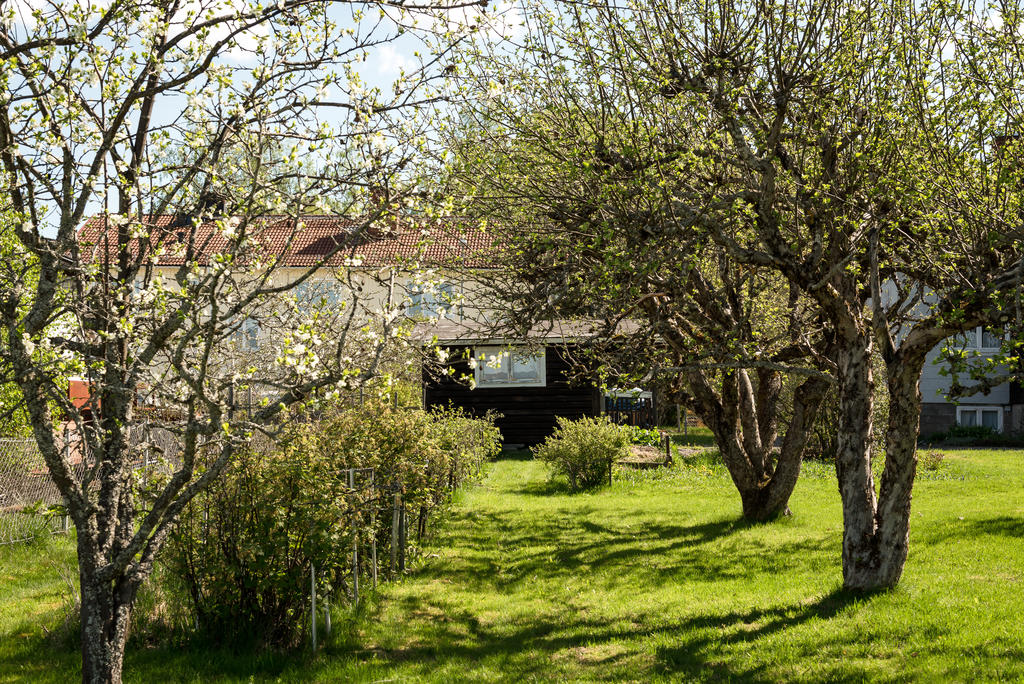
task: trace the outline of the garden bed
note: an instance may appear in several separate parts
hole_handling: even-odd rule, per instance
[[[662,448],[650,446],[639,446],[635,445],[630,447],[630,455],[617,461],[617,465],[634,468],[647,468],[662,467],[671,465],[671,459]]]

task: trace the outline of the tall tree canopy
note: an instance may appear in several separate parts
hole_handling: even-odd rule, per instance
[[[843,584],[857,590],[896,585],[906,560],[920,398],[918,383],[927,353],[948,336],[984,323],[1018,327],[1022,237],[1017,127],[1020,120],[1020,6],[1014,2],[987,9],[972,3],[847,2],[838,0],[707,2],[644,0],[626,5],[558,3],[532,6],[529,32],[516,51],[480,46],[461,63],[462,81],[476,107],[458,121],[472,129],[456,167],[474,168],[466,194],[483,209],[526,226],[542,225],[594,259],[589,273],[646,274],[660,268],[685,275],[724,258],[729,273],[762,273],[759,286],[784,280],[808,333],[804,364],[829,372],[837,385],[840,405],[836,462],[844,513]],[[691,326],[714,310],[697,302],[702,285],[689,282],[667,312],[656,308],[669,302],[655,280],[645,291],[632,276],[591,296],[620,298],[619,307],[651,312],[664,334],[675,313],[689,344],[729,349],[736,367],[764,368],[764,350],[746,345],[740,326],[711,341]],[[884,362],[890,409],[880,490],[872,476],[873,353],[877,350]],[[735,415],[747,436],[757,414],[749,401]],[[730,304],[728,278],[712,280],[716,297]],[[577,268],[564,286],[574,290],[589,274]]]
[[[388,288],[394,277],[344,261],[346,240],[318,250],[287,276],[279,272],[292,245],[304,235],[303,213],[329,207],[357,239],[363,231],[390,226],[415,180],[410,163],[418,153],[424,120],[408,114],[439,95],[429,88],[435,62],[468,25],[443,21],[447,10],[472,7],[475,3],[418,3],[412,11],[399,2],[115,0],[111,2],[13,2],[0,4],[0,210],[27,261],[4,259],[0,305],[0,381],[16,384],[40,450],[77,530],[84,682],[120,681],[128,620],[136,594],[181,509],[223,471],[239,442],[289,405],[378,377],[388,349],[402,340],[400,316],[366,295],[375,278]],[[175,470],[150,499],[140,502],[131,466],[141,446],[131,437],[141,397],[181,413],[172,426],[183,446]],[[440,50],[384,91],[363,81],[362,65],[374,48],[404,35],[414,22],[409,12],[440,19],[430,26]],[[345,295],[345,304],[315,319],[290,305],[288,292],[329,262]],[[265,328],[270,355],[256,364],[239,352],[254,321]],[[87,401],[70,401],[65,385],[69,367],[80,373],[90,391]],[[247,385],[263,400],[250,415],[239,411],[236,400]],[[79,440],[67,450],[60,436],[66,423]]]

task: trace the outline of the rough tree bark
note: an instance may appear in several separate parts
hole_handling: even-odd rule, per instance
[[[842,554],[844,586],[851,589],[865,589],[875,585],[874,572],[877,565],[877,540],[875,534],[876,495],[871,467],[871,442],[874,382],[871,360],[872,340],[870,332],[862,330],[848,338],[837,354],[839,382],[839,407],[840,421],[838,426],[836,466],[843,511],[844,528]]]
[[[690,407],[712,431],[724,462],[740,495],[743,517],[749,520],[761,522],[790,514],[788,503],[799,477],[809,432],[829,384],[821,377],[809,377],[795,391],[792,415],[786,426],[785,435],[776,460],[773,447],[777,438],[778,372],[760,371],[758,392],[753,390],[746,370],[724,372],[721,395],[717,394],[702,373],[690,372],[687,383],[695,395]]]
[[[900,580],[909,550],[909,531],[912,487],[916,476],[917,458],[917,438],[920,424],[921,398],[919,383],[925,358],[924,352],[917,354],[902,354],[899,362],[891,364],[888,370],[889,406],[889,427],[886,431],[886,457],[876,515],[877,561],[874,578],[877,586],[894,587]]]
[[[96,579],[96,569],[80,559],[88,558],[89,550],[81,547],[87,543],[83,539],[79,544],[81,603],[80,609],[81,627],[81,646],[83,682],[120,682],[122,677],[124,649],[128,634],[129,621],[139,582],[121,576],[109,587],[101,580]]]
[[[899,583],[908,554],[911,501],[917,463],[916,449],[921,407],[919,383],[927,354],[933,347],[955,331],[929,319],[916,325],[897,347],[888,335],[887,326],[877,326],[886,367],[886,382],[889,393],[889,417],[885,437],[885,463],[877,496],[871,466],[873,458],[871,438],[874,385],[871,363],[871,353],[875,339],[867,330],[847,341],[837,357],[840,377],[840,422],[838,439],[837,470],[844,515],[843,564],[844,588],[856,591],[888,590]]]

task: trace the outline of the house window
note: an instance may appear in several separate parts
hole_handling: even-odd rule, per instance
[[[1002,344],[1002,340],[999,334],[984,328],[979,328],[979,348],[983,350],[998,350]]]
[[[259,349],[259,324],[257,320],[253,318],[246,318],[232,333],[231,337],[238,349],[249,351],[253,351]]]
[[[412,318],[443,318],[449,316],[454,300],[454,284],[441,282],[435,285],[427,284],[409,283],[408,288],[410,303],[407,309],[407,315]]]
[[[957,409],[957,421],[958,425],[968,427],[981,426],[990,428],[997,432],[1002,432],[1002,417],[1003,411],[1001,407],[995,406],[959,406]]]
[[[338,286],[334,281],[319,279],[317,280],[307,280],[295,286],[294,293],[299,309],[304,312],[316,308],[336,306],[339,300]]]
[[[545,353],[543,349],[533,351],[510,349],[504,347],[492,346],[474,348],[475,378],[477,387],[496,387],[509,386],[542,387],[546,385]]]
[[[1002,343],[1002,335],[997,331],[993,331],[979,326],[959,336],[959,339],[964,349],[988,352],[994,352],[1000,350]]]

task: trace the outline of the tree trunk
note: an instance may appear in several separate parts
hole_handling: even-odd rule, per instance
[[[771,480],[760,486],[740,491],[743,515],[744,519],[754,522],[766,522],[782,516],[790,516],[791,512],[788,506],[788,500],[793,490],[793,487],[786,488],[773,485]]]
[[[889,417],[886,433],[886,458],[877,501],[871,471],[871,431],[873,384],[870,359],[870,342],[855,348],[851,345],[840,354],[840,430],[838,442],[837,466],[844,514],[843,568],[845,589],[869,591],[893,588],[899,582],[908,554],[912,486],[916,475],[916,449],[921,407],[919,383],[927,352],[943,335],[942,331],[929,330],[909,337],[899,351],[891,353],[886,365],[889,396]]]
[[[798,480],[808,435],[827,388],[827,380],[813,376],[800,385],[794,397],[794,413],[787,427],[777,462],[773,453],[775,431],[774,418],[779,391],[749,393],[750,400],[745,407],[740,401],[743,392],[730,392],[724,384],[721,396],[715,396],[706,382],[694,392],[699,398],[693,409],[711,429],[723,460],[740,495],[743,518],[756,522],[763,522],[791,514],[788,503]],[[768,419],[773,423],[770,430],[762,432],[761,428]],[[753,438],[747,438],[750,430],[761,431]],[[747,420],[740,419],[744,412],[751,413]],[[695,378],[691,380],[691,387],[699,382]],[[762,400],[772,405],[761,405]]]
[[[914,355],[901,354],[893,364],[889,364],[888,383],[890,397],[888,426],[886,432],[886,461],[882,476],[876,520],[878,541],[878,557],[877,582],[879,587],[893,587],[899,582],[908,554],[912,487],[916,476],[917,457],[916,452],[920,420],[921,402],[919,383],[925,357],[924,351]]]
[[[843,545],[842,552],[844,588],[858,590],[871,590],[879,587],[878,576],[879,559],[875,524],[876,498],[871,466],[871,444],[873,393],[874,386],[871,359],[872,340],[869,334],[865,333],[843,345],[837,354],[839,382],[839,422],[837,440],[836,467],[843,509]]]
[[[800,474],[805,449],[820,407],[830,384],[824,378],[812,377],[804,381],[794,392],[793,413],[786,428],[776,466],[768,483],[767,491],[766,508],[773,515],[789,515],[788,501],[794,490]]]
[[[83,684],[119,684],[122,679],[124,649],[128,632],[128,624],[134,597],[134,584],[123,575],[114,582],[105,582],[96,578],[97,564],[88,560],[83,563],[81,543],[79,550],[81,604],[80,608],[81,630],[82,676]]]

